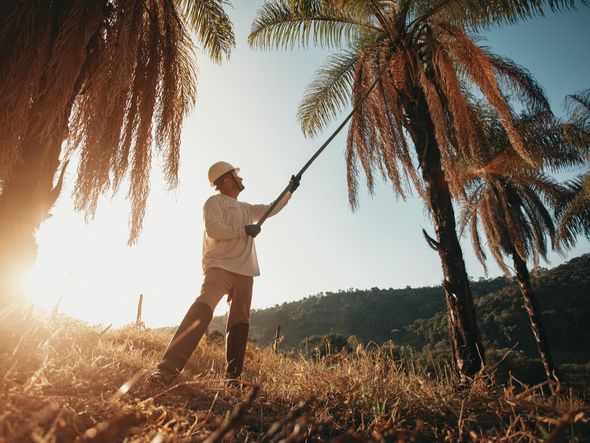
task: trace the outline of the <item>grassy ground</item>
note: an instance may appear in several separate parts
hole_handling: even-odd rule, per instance
[[[490,368],[467,389],[457,390],[452,370],[442,367],[430,373],[413,363],[396,361],[378,349],[359,349],[356,354],[331,356],[321,361],[311,361],[298,356],[278,354],[249,344],[244,378],[251,384],[242,388],[227,385],[223,379],[224,367],[223,343],[212,341],[202,342],[176,384],[164,387],[147,379],[171,337],[169,332],[131,328],[104,331],[66,318],[55,317],[43,320],[35,319],[9,328],[4,321],[0,335],[0,442],[145,442],[256,441],[326,441],[345,442],[370,441],[590,441],[590,406],[581,393],[566,387],[522,385],[515,380],[502,386],[494,383],[494,369]]]

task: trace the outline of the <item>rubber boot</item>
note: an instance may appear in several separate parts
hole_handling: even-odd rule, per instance
[[[172,339],[154,376],[161,379],[164,382],[172,382],[184,367],[204,334],[212,318],[213,313],[209,306],[203,303],[195,302],[191,306],[176,331]]]
[[[231,380],[235,380],[240,378],[242,373],[249,328],[249,324],[241,323],[235,325],[227,332],[226,339],[226,358],[227,362],[226,377]]]

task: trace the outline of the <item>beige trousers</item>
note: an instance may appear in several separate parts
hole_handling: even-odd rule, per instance
[[[206,304],[213,311],[224,295],[228,295],[228,302],[230,306],[227,327],[228,332],[234,326],[238,324],[249,324],[249,319],[253,288],[253,277],[238,274],[219,268],[214,267],[207,269],[201,289],[200,295],[195,301]]]

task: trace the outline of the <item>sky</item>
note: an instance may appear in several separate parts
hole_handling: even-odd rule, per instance
[[[296,120],[297,107],[313,74],[330,52],[326,50],[262,51],[250,49],[247,44],[249,28],[262,1],[236,2],[228,12],[235,26],[237,44],[229,60],[221,65],[212,64],[203,53],[197,51],[198,83],[196,108],[185,121],[182,137],[180,183],[176,189],[168,192],[158,169],[153,172],[143,232],[136,246],[127,247],[129,204],[124,193],[102,199],[95,218],[86,224],[83,214],[74,211],[71,197],[76,165],[70,166],[62,193],[50,218],[38,230],[39,257],[25,284],[34,303],[49,310],[60,300],[59,311],[93,324],[123,326],[135,321],[138,296],[144,294],[143,319],[147,327],[176,326],[198,294],[202,280],[201,255],[203,233],[202,204],[214,192],[206,180],[209,165],[222,159],[240,167],[246,188],[238,199],[252,203],[270,203],[340,122],[336,121],[318,139],[305,139]],[[262,309],[320,293],[351,289],[420,287],[439,285],[443,278],[439,257],[424,241],[421,229],[434,233],[423,205],[415,196],[403,201],[396,198],[388,183],[379,183],[373,197],[362,187],[359,196],[360,207],[353,213],[348,202],[344,151],[346,131],[342,132],[306,172],[296,193],[282,212],[267,220],[255,241],[262,275],[255,280],[252,309]],[[555,114],[564,115],[564,96],[590,87],[590,58],[588,54],[590,7],[573,12],[563,13],[491,30],[482,35],[495,53],[511,58],[529,70],[546,91]],[[468,273],[475,280],[485,275],[467,240],[461,240]],[[583,240],[564,257],[552,252],[543,267],[552,267],[590,250],[590,242]],[[489,277],[501,275],[496,265],[489,260]],[[228,312],[225,299],[216,308],[216,316]]]

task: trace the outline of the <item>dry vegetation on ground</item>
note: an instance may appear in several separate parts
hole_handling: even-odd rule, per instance
[[[177,382],[169,386],[158,385],[147,378],[169,340],[170,332],[131,327],[105,331],[70,319],[55,318],[34,320],[9,329],[4,321],[0,343],[0,442],[163,442],[234,441],[449,441],[590,441],[590,406],[581,392],[552,386],[526,387],[515,381],[503,387],[493,382],[493,368],[467,388],[458,391],[451,371],[445,368],[430,372],[412,363],[396,361],[379,349],[359,349],[355,355],[336,355],[320,361],[311,361],[298,356],[277,354],[249,343],[244,379],[252,384],[241,388],[227,385],[223,379],[224,361],[223,343],[212,341],[202,343]]]

